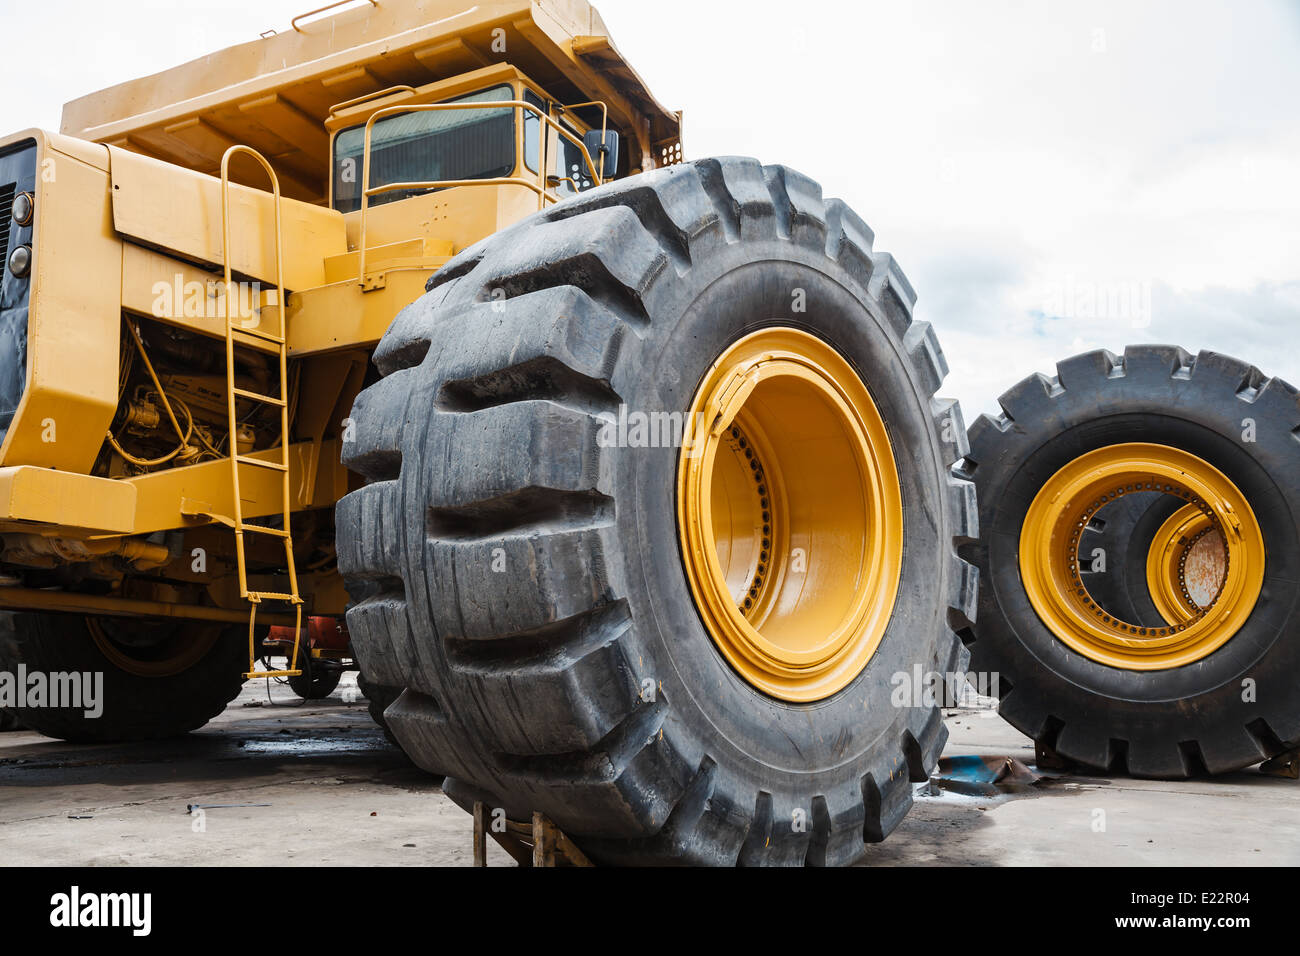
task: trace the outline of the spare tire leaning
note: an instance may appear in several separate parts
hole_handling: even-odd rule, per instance
[[[1001,416],[983,416],[971,426],[969,456],[960,471],[975,481],[980,501],[980,539],[960,549],[981,571],[977,623],[963,635],[970,645],[972,672],[999,675],[1001,713],[1011,724],[1051,750],[1082,764],[1145,777],[1175,778],[1240,769],[1300,744],[1300,638],[1295,581],[1300,570],[1300,471],[1295,437],[1300,415],[1295,388],[1236,359],[1206,350],[1195,356],[1171,346],[1131,346],[1121,358],[1101,350],[1059,362],[1056,377],[1030,376],[1000,397]],[[1076,573],[1089,548],[1087,526],[1131,495],[1155,492],[1175,504],[1173,519],[1149,511],[1128,523],[1135,553],[1124,559],[1132,571],[1147,564],[1148,593],[1163,606],[1159,620],[1128,620],[1089,592],[1088,575]],[[1207,557],[1192,550],[1206,534],[1220,546]]]
[[[795,171],[736,158],[674,166],[588,191],[482,241],[450,261],[389,329],[374,357],[384,377],[358,397],[345,462],[372,481],[338,505],[340,566],[358,602],[347,618],[363,670],[373,681],[407,688],[384,715],[406,751],[422,768],[446,775],[444,791],[466,809],[480,799],[520,820],[543,811],[593,858],[606,863],[849,864],[896,827],[911,804],[911,781],[925,780],[947,737],[935,700],[890,701],[899,679],[960,669],[963,655],[954,631],[972,612],[975,580],[953,545],[973,533],[972,487],[949,473],[965,449],[957,406],[932,397],[947,369],[929,325],[912,320],[912,291],[889,256],[871,252],[871,231],[845,206]],[[646,432],[677,418],[681,442]]]

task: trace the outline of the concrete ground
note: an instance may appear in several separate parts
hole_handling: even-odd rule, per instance
[[[870,863],[887,864],[1009,865],[1018,866],[1200,866],[1295,865],[1300,862],[1300,781],[1266,776],[1251,770],[1209,779],[1175,782],[1062,774],[1021,794],[985,799],[953,794],[921,785],[914,808],[890,839],[871,849]],[[990,711],[951,711],[947,722],[950,735],[944,754],[1007,755],[1033,765],[1034,744]]]
[[[251,681],[222,715],[193,735],[166,742],[119,745],[74,745],[26,732],[0,734],[0,863],[15,865],[469,865],[472,859],[470,817],[444,797],[428,776],[412,766],[372,722],[351,673],[329,699],[307,704],[282,685]],[[514,865],[502,850],[489,846],[490,863]],[[191,805],[256,804],[205,808],[201,817],[186,810]]]
[[[23,732],[0,735],[0,863],[15,865],[87,864],[276,865],[470,865],[470,819],[383,739],[349,675],[330,699],[305,705],[284,687],[250,684],[228,710],[204,729],[180,741],[127,745],[72,745]],[[1066,775],[1020,794],[986,798],[959,795],[919,785],[916,806],[889,840],[870,849],[870,863],[976,865],[1300,864],[1300,781],[1264,777],[1252,771],[1206,781],[1172,783]],[[952,711],[947,754],[1010,755],[1032,764],[1031,743],[987,711]],[[514,865],[491,841],[488,852],[493,865]],[[200,815],[186,811],[191,804],[210,805]]]

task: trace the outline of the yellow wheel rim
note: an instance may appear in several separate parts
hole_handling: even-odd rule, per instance
[[[1178,510],[1165,521],[1155,534],[1147,558],[1147,581],[1151,599],[1165,621],[1180,623],[1193,620],[1216,600],[1226,579],[1227,555],[1222,539],[1210,518],[1193,503]]]
[[[1178,667],[1204,658],[1229,641],[1249,617],[1261,591],[1266,556],[1261,530],[1245,497],[1228,478],[1203,459],[1171,447],[1144,443],[1127,443],[1102,448],[1079,457],[1054,474],[1034,498],[1021,529],[1019,558],[1021,577],[1033,608],[1050,631],[1070,648],[1099,663],[1130,670],[1154,670]],[[1156,628],[1119,620],[1092,600],[1080,575],[1079,547],[1083,529],[1106,504],[1124,495],[1149,491],[1172,495],[1188,502],[1156,532],[1146,567],[1152,598],[1166,623]],[[1186,574],[1189,560],[1202,575],[1220,570],[1217,586],[1200,595],[1203,605],[1191,597]],[[1194,555],[1194,547],[1213,534],[1222,542],[1222,556]]]
[[[903,538],[901,495],[895,461],[885,424],[864,383],[839,353],[820,339],[791,328],[772,328],[751,334],[732,345],[712,364],[692,403],[679,464],[677,510],[686,576],[706,628],[726,660],[751,686],[780,699],[802,702],[823,699],[844,688],[863,670],[881,642],[898,592]]]
[[[169,677],[184,672],[203,658],[215,643],[221,632],[220,626],[197,624],[191,629],[179,629],[175,635],[165,638],[158,648],[150,648],[138,656],[112,640],[99,620],[87,617],[86,622],[91,638],[107,659],[121,670],[136,676],[151,678]]]

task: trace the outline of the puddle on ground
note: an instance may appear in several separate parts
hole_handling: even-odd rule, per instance
[[[52,740],[27,745],[11,755],[0,756],[0,784],[21,782],[35,773],[75,771],[84,776],[108,767],[115,777],[129,768],[174,767],[200,768],[211,764],[252,761],[271,767],[283,762],[286,758],[315,757],[349,763],[380,758],[396,752],[377,728],[356,732],[326,732],[296,728],[264,733],[234,735],[227,732],[201,732],[172,739],[118,744],[73,744]]]
[[[245,753],[286,755],[330,754],[348,752],[383,751],[392,748],[381,737],[371,741],[354,738],[313,738],[287,737],[282,739],[250,739],[243,742],[240,750]]]

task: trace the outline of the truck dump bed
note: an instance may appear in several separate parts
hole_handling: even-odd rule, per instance
[[[396,86],[417,87],[496,63],[509,62],[565,103],[599,99],[609,104],[611,124],[632,134],[632,162],[649,169],[679,154],[680,115],[662,107],[614,46],[598,13],[583,0],[510,0],[467,6],[467,0],[362,0],[329,17],[298,18],[291,29],[214,53],[180,66],[87,95],[64,105],[61,132],[148,155],[206,173],[217,172],[223,152],[236,142],[252,146],[272,160],[287,196],[324,203],[329,173],[328,136],[323,125],[332,106]]]

